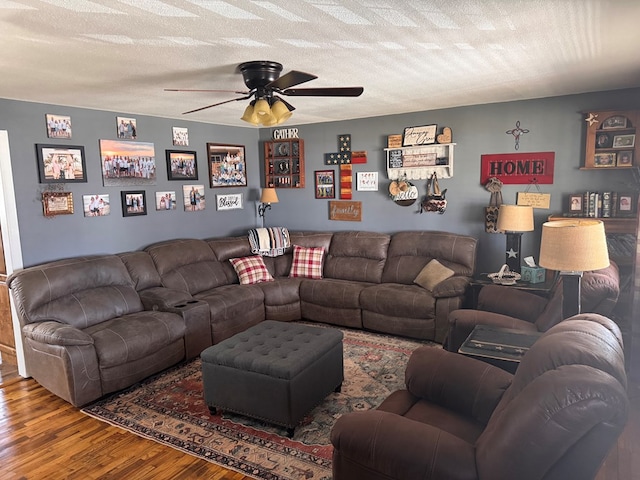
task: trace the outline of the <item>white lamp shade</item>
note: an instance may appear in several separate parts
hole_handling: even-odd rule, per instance
[[[599,220],[576,219],[570,220],[549,221],[543,224],[539,262],[540,266],[553,270],[569,272],[579,272],[595,270],[605,268],[610,265],[604,226],[603,222]]]
[[[534,228],[533,206],[509,205],[504,204],[499,207],[497,225],[497,229],[503,232],[520,232],[533,231]]]
[[[263,203],[278,203],[278,198],[277,193],[275,188],[263,188],[261,194],[260,202]]]

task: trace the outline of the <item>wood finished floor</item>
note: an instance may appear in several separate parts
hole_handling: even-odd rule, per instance
[[[76,408],[50,393],[32,380],[20,378],[14,368],[0,364],[0,476],[3,480],[114,479],[157,480],[196,479],[223,480],[251,480],[246,476],[226,469],[171,448],[129,433],[83,414]],[[595,480],[640,480],[640,382],[635,378],[629,387],[631,408],[629,423],[605,462]]]

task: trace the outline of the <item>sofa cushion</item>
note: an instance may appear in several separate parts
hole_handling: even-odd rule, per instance
[[[326,250],[322,247],[302,247],[294,244],[293,249],[293,259],[290,272],[288,277],[300,277],[316,279],[321,279],[323,276],[323,258]]]
[[[273,278],[267,269],[261,256],[257,255],[247,256],[248,257],[233,258],[229,260],[237,273],[240,284],[245,285],[249,285],[264,282],[274,281]]]
[[[380,283],[386,259],[390,235],[372,232],[335,232],[333,236],[329,250],[326,257],[323,275],[327,278],[373,283]]]
[[[423,268],[413,282],[432,292],[438,284],[454,275],[454,271],[444,266],[434,258]]]
[[[154,311],[145,311],[108,320],[84,330],[92,337],[101,369],[129,363],[148,356],[168,346],[184,337],[186,328],[182,317],[173,313]]]
[[[435,298],[429,291],[416,285],[388,284],[381,284],[367,287],[360,293],[360,304],[362,309],[392,317],[415,318],[434,319],[436,314],[435,307]]]

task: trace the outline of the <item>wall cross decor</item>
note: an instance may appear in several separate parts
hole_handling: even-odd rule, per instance
[[[513,136],[515,140],[515,149],[519,151],[519,145],[520,137],[523,133],[524,134],[531,132],[527,129],[522,129],[520,125],[520,121],[516,121],[516,128],[506,131],[506,134],[513,135]]]

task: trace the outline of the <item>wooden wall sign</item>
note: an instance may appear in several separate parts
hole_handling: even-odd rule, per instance
[[[348,221],[362,221],[362,202],[358,201],[329,201],[329,220]]]
[[[496,177],[504,184],[553,184],[555,152],[533,152],[529,153],[487,154],[481,156],[481,184],[484,186],[491,177]]]

